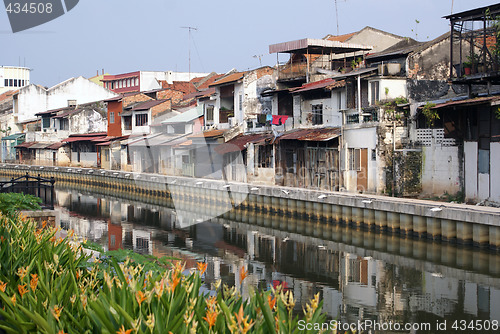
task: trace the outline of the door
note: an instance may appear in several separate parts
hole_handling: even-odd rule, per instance
[[[357,191],[362,192],[363,192],[367,191],[368,187],[368,149],[364,148],[360,150],[360,164],[357,173]]]

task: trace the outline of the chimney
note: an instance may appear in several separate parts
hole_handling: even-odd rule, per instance
[[[99,76],[99,71],[97,69],[97,76]]]
[[[102,69],[102,75],[104,75],[104,69]]]

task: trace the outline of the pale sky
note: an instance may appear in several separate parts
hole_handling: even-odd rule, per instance
[[[12,33],[5,10],[0,8],[0,65],[15,66],[19,65],[31,68],[31,83],[50,86],[74,76],[90,77],[102,69],[111,74],[115,74],[141,70],[168,71],[188,71],[188,52],[191,44],[191,72],[226,72],[233,68],[240,70],[259,67],[259,54],[263,65],[276,65],[276,55],[268,55],[268,45],[303,38],[321,38],[328,34],[337,34],[337,25],[335,0],[282,1],[278,0],[214,0],[210,1],[188,0],[81,0],[74,9],[50,22],[23,32]],[[339,34],[346,34],[369,26],[401,36],[411,37],[421,41],[429,40],[449,31],[449,21],[441,18],[451,13],[453,3],[453,13],[494,4],[492,0],[337,0]],[[190,45],[186,26],[195,27]]]

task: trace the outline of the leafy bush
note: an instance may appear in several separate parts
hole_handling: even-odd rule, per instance
[[[19,211],[24,210],[40,210],[41,199],[34,196],[21,193],[0,193],[0,213],[7,216],[12,217]]]
[[[253,291],[247,299],[241,298],[238,288],[215,283],[212,295],[201,288],[203,275],[207,267],[205,263],[198,263],[198,269],[187,276],[183,275],[184,267],[180,262],[168,267],[158,266],[157,270],[146,270],[144,266],[126,258],[124,262],[119,262],[115,259],[124,254],[118,253],[103,260],[90,258],[70,231],[65,239],[56,237],[57,229],[50,227],[37,229],[35,223],[15,217],[0,216],[0,329],[8,333],[24,333],[28,332],[49,333],[185,333],[298,333],[298,316],[293,313],[295,301],[292,293],[279,290]],[[323,323],[326,317],[321,311],[322,306],[318,294],[305,306],[303,319],[310,323]],[[246,278],[247,273],[244,269],[240,271],[240,282]],[[304,333],[315,333],[319,331],[313,329]]]

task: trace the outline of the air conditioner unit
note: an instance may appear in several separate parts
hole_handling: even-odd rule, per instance
[[[237,124],[236,118],[234,117],[228,117],[228,122],[230,127],[236,126]]]

